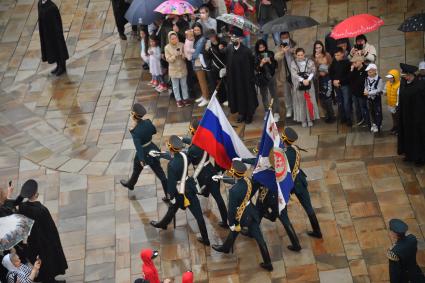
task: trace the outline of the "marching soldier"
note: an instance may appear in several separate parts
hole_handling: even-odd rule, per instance
[[[389,267],[390,283],[405,283],[409,282],[414,283],[425,283],[425,278],[421,270],[416,261],[417,245],[417,240],[415,236],[411,234],[409,235],[405,235],[408,229],[408,225],[400,219],[391,219],[389,223],[390,233],[392,239],[395,243],[392,248],[388,249],[387,254],[389,261]]]
[[[156,228],[167,229],[167,225],[171,222],[179,208],[184,210],[188,208],[196,219],[201,235],[197,240],[208,247],[210,245],[207,230],[199,200],[196,195],[196,186],[193,178],[188,178],[188,159],[185,153],[181,152],[184,146],[182,140],[174,135],[169,138],[168,147],[170,154],[156,151],[151,151],[150,156],[158,156],[170,160],[167,167],[168,183],[167,190],[171,200],[166,215],[159,221],[151,221],[150,224]]]
[[[292,244],[287,246],[288,249],[294,251],[300,251],[301,247],[298,238],[292,225],[289,219],[287,211],[287,207],[279,214],[278,198],[277,193],[263,186],[259,183],[253,180],[254,186],[258,187],[259,189],[258,197],[256,203],[256,207],[259,213],[260,218],[260,222],[263,217],[271,221],[271,222],[275,222],[278,217],[280,220]],[[242,159],[242,163],[243,162],[247,164],[255,165],[256,158],[251,158],[247,159]]]
[[[282,140],[284,144],[284,148],[288,161],[291,171],[292,177],[294,181],[294,189],[290,192],[295,194],[305,211],[310,221],[313,231],[308,231],[307,234],[312,237],[318,238],[322,238],[322,233],[314,210],[311,203],[310,195],[308,191],[308,183],[306,178],[306,174],[301,170],[300,165],[301,157],[298,146],[292,146],[294,142],[299,138],[297,134],[291,127],[287,127],[282,134]],[[282,223],[284,226],[288,234],[290,233],[296,237],[296,233],[288,232],[290,224],[286,209],[282,211],[283,215]]]
[[[216,201],[220,214],[222,221],[219,222],[218,225],[223,228],[228,228],[227,221],[227,211],[225,203],[222,196],[220,192],[220,182],[212,180],[212,176],[216,175],[217,173],[216,169],[210,161],[208,153],[192,143],[192,138],[183,138],[183,142],[190,145],[187,152],[189,161],[195,168],[193,179],[195,180],[198,193],[208,197],[210,193]],[[192,121],[189,130],[192,136],[195,134],[199,124],[199,120],[196,119]]]
[[[253,194],[253,185],[251,180],[245,176],[247,168],[243,162],[238,160],[233,160],[232,167],[229,172],[236,180],[236,182],[229,191],[228,215],[230,230],[231,230],[225,242],[221,245],[212,245],[213,249],[219,252],[228,253],[232,250],[233,252],[233,245],[242,227],[248,227],[249,232],[256,241],[264,261],[259,266],[272,272],[273,268],[267,246],[260,229],[258,212],[250,201]],[[213,179],[218,179],[223,178],[223,176],[214,176]]]
[[[149,119],[143,119],[143,117],[146,113],[146,109],[141,104],[137,103],[133,105],[131,113],[131,119],[132,125],[130,126],[130,130],[136,150],[134,161],[132,174],[129,180],[120,180],[121,185],[122,185],[130,190],[134,190],[134,187],[145,165],[149,165],[155,174],[160,179],[165,195],[162,201],[168,202],[169,198],[166,190],[167,186],[167,179],[165,174],[158,159],[149,155],[149,151],[159,151],[159,149],[152,141],[152,136],[157,133],[156,128]]]

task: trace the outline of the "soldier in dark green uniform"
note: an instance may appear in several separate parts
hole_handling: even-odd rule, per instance
[[[271,190],[263,186],[259,183],[253,180],[253,186],[258,188],[259,192],[258,197],[256,203],[256,207],[259,213],[260,218],[260,222],[263,217],[273,222],[275,222],[278,217],[280,220],[292,244],[287,246],[288,249],[294,251],[300,251],[301,247],[298,238],[292,225],[289,219],[287,212],[287,206],[279,215],[279,209],[277,192]],[[246,158],[241,161],[247,164],[255,165],[256,158],[252,158],[246,159]]]
[[[258,212],[251,202],[253,187],[252,182],[249,178],[245,176],[247,168],[243,162],[238,160],[233,160],[232,167],[229,172],[236,180],[236,182],[229,191],[228,215],[229,225],[231,230],[225,242],[221,245],[212,245],[213,249],[219,252],[228,253],[233,249],[233,245],[242,227],[248,227],[249,232],[256,241],[264,261],[259,266],[272,272],[273,268],[267,246],[260,229]],[[218,175],[213,177],[217,179]]]
[[[164,201],[169,201],[166,189],[167,187],[167,179],[165,174],[158,159],[149,155],[149,151],[159,151],[159,149],[152,141],[152,136],[157,133],[156,128],[149,119],[143,119],[143,117],[146,113],[146,109],[141,104],[137,103],[132,106],[131,119],[132,125],[130,126],[130,130],[136,150],[136,154],[134,159],[133,170],[132,174],[129,180],[121,180],[120,182],[122,185],[130,190],[134,190],[134,187],[145,165],[149,165],[154,173],[160,180],[165,194]]]
[[[390,233],[392,239],[395,243],[387,252],[387,256],[389,260],[389,267],[390,283],[425,283],[425,278],[416,260],[417,246],[417,240],[415,236],[411,234],[409,235],[405,235],[408,229],[408,225],[400,219],[391,219],[389,223]]]
[[[283,149],[284,149],[290,166],[292,177],[294,181],[294,189],[290,192],[295,194],[306,213],[310,221],[313,231],[309,231],[306,233],[310,236],[317,238],[322,238],[322,233],[314,210],[311,203],[310,195],[308,191],[308,183],[306,178],[306,174],[301,170],[300,166],[301,156],[298,147],[292,145],[298,138],[297,134],[291,127],[287,127],[282,134],[282,140],[284,145]],[[283,215],[282,222],[285,228],[289,225],[289,220],[286,209],[282,211]]]
[[[167,190],[171,200],[166,215],[159,221],[151,221],[150,224],[156,228],[167,229],[167,225],[171,222],[179,208],[184,210],[188,208],[196,219],[201,235],[198,239],[198,241],[208,246],[210,245],[207,230],[199,200],[196,194],[196,185],[194,179],[188,176],[188,159],[185,153],[181,152],[184,146],[182,140],[174,135],[169,138],[168,146],[170,153],[163,154],[157,151],[151,151],[150,156],[158,156],[170,160],[167,167],[168,185]]]
[[[209,155],[203,150],[197,146],[192,143],[192,138],[183,138],[183,142],[190,145],[187,152],[189,161],[194,167],[195,169],[193,176],[194,180],[198,182],[196,184],[198,193],[203,195],[207,197],[211,194],[215,200],[221,216],[221,221],[217,224],[223,228],[228,228],[227,221],[227,210],[222,196],[220,192],[220,182],[212,180],[212,176],[216,175],[217,171],[209,159]],[[196,119],[192,121],[189,130],[193,136],[195,134],[199,124],[199,120]]]

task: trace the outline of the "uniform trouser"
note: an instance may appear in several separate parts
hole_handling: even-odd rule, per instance
[[[268,97],[268,93],[272,97],[274,101],[272,106],[273,112],[274,113],[279,113],[280,111],[279,102],[276,89],[277,88],[276,83],[276,76],[273,76],[266,86],[263,86],[259,87],[260,92],[262,99],[263,106],[266,112],[268,110],[270,101]]]
[[[122,0],[112,0],[112,5],[115,21],[119,34],[124,34],[124,27],[127,22],[128,22],[126,18],[124,17],[125,13],[129,7],[131,5]],[[133,31],[137,31],[137,25],[132,25],[132,29]]]
[[[219,182],[212,181],[207,184],[206,189],[209,191],[216,202],[218,207],[221,218],[223,223],[227,223],[227,211],[226,206],[220,191],[220,182]]]
[[[164,172],[158,159],[154,159],[152,163],[150,164],[149,165],[153,172],[155,173],[156,177],[160,179],[164,192],[165,195],[167,195],[166,191],[167,185],[167,178]],[[143,168],[140,163],[139,159],[136,152],[133,164],[133,170],[132,175],[129,181],[129,185],[133,186],[136,184],[139,177],[143,169]]]
[[[306,187],[301,188],[297,189],[294,189],[295,192],[294,192],[299,201],[306,213],[310,221],[313,231],[320,233],[320,227],[314,210],[312,205],[310,196],[308,191]]]
[[[250,231],[250,235],[255,239],[260,250],[263,258],[263,262],[266,263],[271,263],[271,261],[266,242],[265,241],[260,228],[259,223],[255,222],[253,222],[249,225],[248,226],[248,230]],[[230,232],[223,245],[224,250],[228,252],[229,251],[233,248],[234,243],[239,233],[239,232],[234,231],[230,231]]]
[[[279,218],[290,240],[293,247],[300,247],[299,240],[293,227],[288,216],[287,207],[285,207],[285,209],[280,213]]]
[[[209,99],[209,94],[208,85],[206,77],[206,72],[203,70],[196,70],[195,72],[200,88],[202,97],[207,100]]]
[[[199,200],[196,196],[190,198],[190,205],[187,207],[195,218],[197,222],[201,235],[204,240],[208,240],[208,235],[206,225],[203,216],[202,211]],[[170,204],[167,211],[166,215],[162,218],[160,222],[160,226],[167,226],[172,220],[180,207],[182,207],[180,203],[176,203],[174,204]]]

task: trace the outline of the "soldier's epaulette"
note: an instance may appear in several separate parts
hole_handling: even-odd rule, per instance
[[[388,249],[387,252],[387,258],[392,261],[399,261],[399,257],[390,249]]]

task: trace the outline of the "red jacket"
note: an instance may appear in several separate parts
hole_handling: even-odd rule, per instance
[[[144,278],[150,282],[151,283],[160,283],[158,272],[152,260],[153,251],[150,249],[145,249],[141,251],[140,256],[143,262],[142,269],[142,273],[144,274]]]

